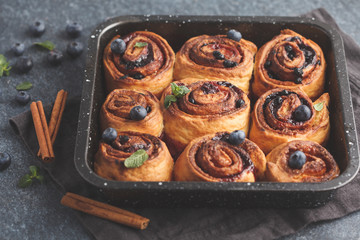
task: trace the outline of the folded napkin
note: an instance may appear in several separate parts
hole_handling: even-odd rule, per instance
[[[150,226],[145,230],[137,230],[89,215],[78,212],[76,214],[82,223],[95,238],[100,240],[123,239],[215,239],[219,238],[224,239],[271,239],[293,233],[310,223],[339,218],[360,209],[360,196],[358,192],[360,185],[360,174],[353,181],[337,191],[333,199],[324,206],[313,209],[231,209],[227,208],[215,209],[204,208],[196,209],[185,208],[165,209],[128,209],[150,219]],[[80,97],[68,101],[63,117],[60,130],[53,148],[56,155],[56,161],[50,164],[43,164],[44,168],[48,171],[51,177],[59,186],[62,192],[72,192],[92,198],[99,199],[96,190],[84,181],[76,171],[73,160],[77,123],[80,101]],[[323,9],[317,9],[305,15],[327,23],[337,28],[343,37],[345,48],[348,70],[351,86],[353,104],[357,123],[357,129],[360,129],[360,85],[359,81],[360,77],[360,49],[353,39],[340,30],[331,16]],[[16,133],[19,134],[31,152],[35,155],[38,150],[38,146],[30,112],[26,112],[9,120]],[[45,111],[50,113],[50,106]]]

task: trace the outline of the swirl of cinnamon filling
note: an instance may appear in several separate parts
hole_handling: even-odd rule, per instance
[[[265,92],[273,88],[283,87],[290,88],[295,88],[299,87],[306,92],[309,97],[313,99],[319,97],[322,93],[324,89],[325,77],[325,71],[326,65],[324,56],[320,47],[312,41],[290,30],[286,29],[281,31],[281,34],[275,37],[259,49],[255,62],[254,81],[252,88],[254,93],[258,97]]]
[[[174,79],[179,80],[190,77],[193,78],[219,80],[225,79],[240,88],[245,92],[248,93],[249,87],[249,83],[252,73],[254,56],[256,52],[257,48],[252,42],[242,39],[238,42],[230,39],[223,35],[210,36],[206,35],[202,35],[190,39],[185,43],[181,49],[176,55],[176,62],[174,70]]]
[[[109,127],[115,128],[118,131],[134,131],[151,134],[156,136],[160,136],[163,130],[163,119],[158,99],[151,93],[145,90],[138,90],[116,89],[107,96],[107,97],[100,111],[100,123],[102,131]],[[136,106],[143,106],[147,111],[147,116],[143,120],[137,121],[130,119],[130,113],[131,109]]]
[[[158,138],[152,135],[148,134],[126,131],[128,132],[119,132],[117,137],[110,145],[104,142],[100,142],[99,149],[95,156],[94,167],[95,172],[100,176],[108,179],[122,181],[167,181],[171,179],[173,165],[173,161],[165,144]],[[145,150],[147,155],[149,156],[142,166],[135,168],[126,168],[123,162],[139,149]]]
[[[265,170],[265,157],[261,150],[252,142],[247,139],[240,145],[233,145],[228,142],[229,133],[225,132],[221,132],[219,133],[207,135],[194,140],[187,146],[176,162],[174,169],[174,179],[180,181],[199,181],[222,182],[253,182],[261,178]]]
[[[266,176],[267,180],[281,182],[322,182],[330,180],[338,176],[340,171],[336,162],[330,153],[323,147],[315,142],[295,140],[288,143],[281,144],[270,152],[266,157],[267,161],[267,165]],[[296,151],[302,151],[306,157],[306,161],[301,169],[294,169],[289,166],[289,162],[290,156]]]
[[[104,51],[104,57],[105,75],[108,91],[118,88],[137,89],[146,89],[159,97],[162,91],[172,80],[173,67],[175,60],[175,54],[165,39],[155,33],[142,31],[139,31],[128,34],[122,38],[126,44],[126,51],[122,54],[113,53],[110,48],[111,42],[120,37],[121,36],[115,36],[107,46]]]
[[[282,143],[297,139],[310,140],[317,142],[321,144],[325,144],[328,138],[330,129],[329,114],[327,107],[329,104],[329,95],[326,93],[314,102],[301,90],[295,90],[273,89],[262,95],[255,104],[252,119],[252,125],[250,131],[249,138],[256,143],[266,153],[270,152],[273,148]],[[295,112],[301,105],[307,106],[310,112],[310,115],[308,119],[300,120],[296,117]],[[321,104],[321,109],[316,110],[314,107],[315,104]]]
[[[250,105],[250,101],[245,93],[240,89],[228,82],[222,81],[197,81],[200,79],[190,79],[174,82],[178,85],[185,85],[191,91],[184,96],[176,100],[176,102],[171,104],[168,109],[163,109],[164,119],[164,130],[168,144],[172,144],[176,146],[177,151],[181,151],[191,140],[206,134],[227,130],[227,131],[242,130],[247,133],[249,125]],[[165,96],[172,94],[170,86],[164,91],[160,106],[163,106]],[[173,154],[172,148],[169,147]]]

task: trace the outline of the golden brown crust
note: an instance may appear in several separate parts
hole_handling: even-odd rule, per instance
[[[211,81],[207,80],[199,81],[199,79],[189,78],[174,82],[179,85],[186,85],[190,90],[190,92],[170,105],[168,109],[165,109],[164,104],[165,96],[172,94],[171,87],[165,88],[160,104],[163,110],[164,122],[164,131],[167,139],[171,141],[176,147],[177,153],[180,153],[190,141],[201,136],[222,131],[227,131],[242,130],[246,133],[248,133],[250,112],[250,101],[247,96],[242,90],[231,84],[223,81]],[[239,106],[237,101],[241,100],[244,102]]]
[[[133,131],[147,133],[159,137],[163,131],[163,118],[158,99],[151,93],[145,90],[114,89],[107,97],[100,111],[100,121],[101,131],[103,131],[110,126],[118,131]],[[136,106],[141,106],[148,110],[148,115],[142,120],[136,121],[130,119],[130,110]]]
[[[239,42],[229,39],[224,35],[210,36],[206,35],[202,35],[189,39],[176,54],[176,61],[174,69],[174,80],[180,80],[186,78],[193,78],[219,80],[224,80],[229,82],[240,88],[247,94],[249,93],[249,85],[253,70],[254,56],[257,50],[256,45],[249,41],[242,39]],[[236,67],[224,68],[223,59],[216,59],[213,54],[214,50],[222,52],[226,59],[237,63]]]
[[[238,145],[233,145],[228,142],[229,132],[220,132],[213,134],[205,135],[190,142],[177,160],[174,167],[174,179],[178,181],[197,181],[220,182],[253,182],[262,179],[265,173],[266,161],[265,156],[261,150],[251,141],[247,139],[242,143]]]
[[[164,142],[163,142],[157,137],[147,134],[126,131],[128,132],[119,132],[116,140],[110,145],[100,141],[99,149],[95,156],[94,167],[95,173],[102,177],[110,180],[123,181],[170,181],[172,176],[173,164],[173,160]],[[149,157],[142,166],[135,168],[125,168],[124,163],[125,159],[129,157],[139,149],[144,149]],[[125,143],[119,136],[128,136],[129,138]]]
[[[328,109],[330,99],[328,93],[325,93],[313,103],[301,89],[295,90],[274,89],[267,92],[260,97],[255,104],[252,114],[251,126],[249,134],[249,139],[253,141],[263,150],[265,154],[269,153],[275,147],[283,143],[298,139],[301,140],[310,140],[325,145],[329,136],[330,130],[329,112]],[[311,117],[309,120],[302,122],[297,121],[293,117],[294,110],[301,104],[307,105],[311,111]],[[314,110],[314,105],[321,102],[323,106],[320,111]],[[281,97],[282,104],[276,106],[276,102],[278,97]],[[288,94],[284,94],[285,90]]]
[[[126,43],[127,47],[125,53],[122,55],[112,53],[110,46],[112,41],[120,37],[119,35],[114,37],[105,48],[103,59],[105,76],[107,91],[110,92],[115,89],[143,89],[151,92],[159,98],[164,88],[168,86],[173,79],[173,68],[175,60],[175,54],[170,46],[165,39],[155,33],[143,31],[138,31],[127,35],[122,38]],[[141,48],[133,46],[138,42],[143,42],[148,44]],[[139,79],[139,74],[143,75],[143,78]]]
[[[275,36],[272,40],[263,45],[256,54],[254,69],[254,81],[252,85],[252,91],[256,97],[259,97],[268,90],[276,88],[282,88],[293,89],[300,88],[313,100],[319,97],[324,92],[326,62],[325,61],[324,55],[320,47],[314,42],[289,29],[286,29],[281,31],[280,35]],[[300,68],[303,73],[301,77],[302,81],[301,83],[295,83],[300,76],[295,69]],[[292,50],[290,52],[285,49],[290,46]],[[269,67],[266,63],[267,61],[270,66]]]
[[[270,152],[266,157],[267,161],[266,180],[278,182],[322,182],[330,180],[338,176],[340,171],[336,162],[329,152],[323,147],[315,142],[296,140],[287,143],[281,144]],[[306,161],[301,169],[293,169],[288,165],[289,157],[296,151],[302,151],[306,156]]]

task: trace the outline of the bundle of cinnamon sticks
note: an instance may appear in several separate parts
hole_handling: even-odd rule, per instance
[[[34,124],[37,137],[40,148],[37,155],[46,163],[53,161],[55,158],[53,147],[54,142],[59,129],[66,102],[67,92],[63,90],[60,90],[57,95],[52,111],[48,126],[43,106],[42,101],[32,102],[30,107]],[[60,202],[64,205],[77,210],[99,217],[132,227],[140,229],[145,229],[149,223],[149,219],[122,209],[86,198],[72,193],[66,193]]]

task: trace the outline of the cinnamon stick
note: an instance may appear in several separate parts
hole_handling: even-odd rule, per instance
[[[31,111],[34,124],[36,133],[40,148],[41,155],[44,162],[49,162],[53,160],[55,158],[52,146],[51,140],[47,123],[43,107],[41,100],[36,102],[32,102],[30,106]]]
[[[150,220],[146,218],[128,211],[106,204],[72,193],[67,192],[61,200],[61,204],[80,211],[99,217],[116,222],[122,224],[135,228],[143,230],[148,226]]]
[[[51,140],[51,142],[53,145],[56,138],[58,132],[62,117],[65,107],[67,96],[67,92],[61,89],[58,93],[54,103],[49,123],[49,132]],[[37,154],[40,158],[41,154],[40,148]]]

